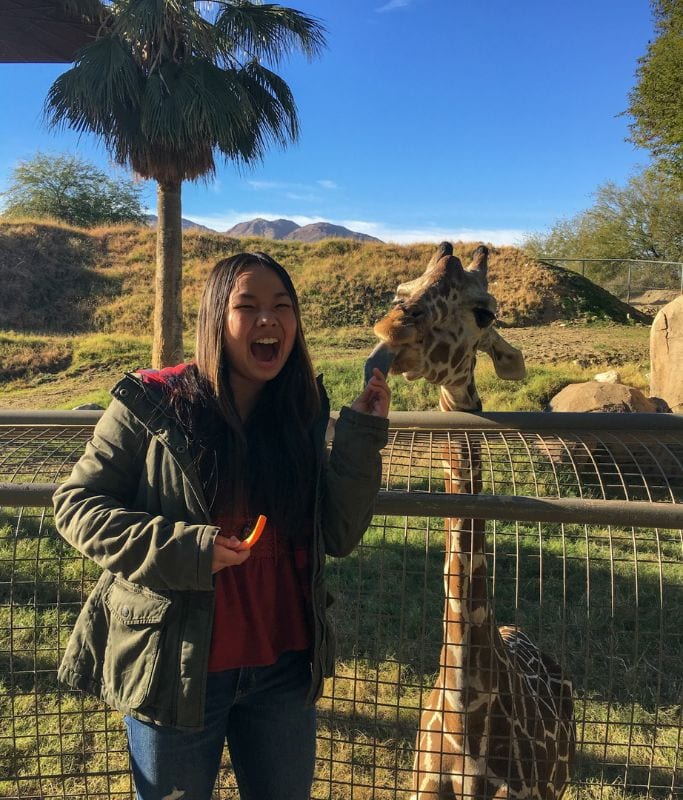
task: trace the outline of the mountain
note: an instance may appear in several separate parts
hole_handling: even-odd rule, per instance
[[[185,218],[182,218],[181,223],[183,230],[194,229],[215,233],[215,230],[197,223]],[[158,218],[156,215],[145,215],[145,218],[148,224],[152,227],[156,226]]]
[[[226,235],[238,237],[247,237],[251,236],[276,239],[295,240],[306,242],[314,242],[329,238],[349,238],[357,241],[372,242],[382,242],[378,238],[352,231],[345,227],[322,222],[301,226],[290,220],[280,219],[269,221],[262,218],[257,218],[250,221],[240,223],[226,231]]]
[[[256,218],[237,224],[226,231],[224,235],[243,238],[254,237],[281,240],[295,240],[310,243],[329,238],[345,238],[363,242],[376,242],[383,243],[380,239],[361,233],[353,231],[345,227],[323,222],[313,223],[302,227],[290,220],[285,219],[267,220],[263,218]],[[193,229],[215,233],[215,230],[183,218],[182,223],[183,230]],[[146,215],[147,223],[153,227],[157,225],[157,215]]]
[[[273,239],[283,239],[287,238],[289,234],[300,227],[293,221],[284,219],[268,220],[261,218],[256,218],[250,221],[239,223],[226,231],[226,235],[237,237],[257,237]]]
[[[366,234],[352,231],[345,227],[322,222],[298,227],[283,238],[290,240],[296,240],[306,242],[313,242],[328,238],[350,238],[357,241],[370,242],[381,242],[381,240]]]

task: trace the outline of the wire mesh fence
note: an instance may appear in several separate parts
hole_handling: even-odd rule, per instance
[[[560,266],[580,273],[585,277],[604,288],[624,302],[642,307],[649,313],[655,313],[659,308],[683,293],[683,264],[679,262],[608,258],[569,258],[549,256],[542,256],[543,263]]]
[[[680,798],[683,784],[683,421],[670,415],[614,415],[529,415],[395,415],[384,457],[384,482],[371,528],[351,557],[329,561],[328,570],[338,642],[338,665],[319,705],[318,761],[312,798],[408,798],[418,717],[437,675],[443,635],[445,516],[463,516],[474,508],[486,521],[489,597],[498,623],[519,626],[559,663],[573,681],[578,752],[567,797],[572,799]],[[0,485],[36,490],[22,508],[7,491],[0,491],[0,639],[0,796],[10,798],[127,798],[133,796],[121,717],[94,700],[57,685],[56,670],[76,615],[97,578],[99,570],[61,541],[46,503],[50,485],[66,477],[90,434],[91,424],[0,424]],[[457,458],[465,471],[472,456],[481,460],[483,492],[479,497],[446,495],[443,462]],[[227,760],[214,797],[237,798]]]

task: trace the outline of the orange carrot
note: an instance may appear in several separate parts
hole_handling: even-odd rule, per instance
[[[263,515],[259,515],[254,527],[251,532],[242,542],[243,547],[248,549],[252,548],[261,536],[265,527],[267,521],[267,517]]]

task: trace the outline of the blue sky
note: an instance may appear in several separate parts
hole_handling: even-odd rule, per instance
[[[294,219],[298,224],[326,220],[391,241],[485,240],[494,244],[517,244],[526,232],[541,231],[591,205],[593,191],[607,179],[621,184],[648,161],[646,153],[627,142],[628,118],[619,115],[626,107],[637,64],[654,32],[648,0],[317,0],[286,0],[291,5],[322,20],[328,30],[328,49],[313,63],[295,57],[279,68],[295,94],[300,116],[300,141],[284,150],[271,150],[263,163],[244,173],[229,164],[221,165],[214,181],[184,184],[182,215],[220,231],[253,217]],[[0,65],[0,189],[7,185],[14,164],[38,152],[76,154],[118,174],[96,138],[48,130],[42,121],[42,105],[50,84],[69,65]],[[156,202],[155,184],[145,181],[143,199],[153,213]]]

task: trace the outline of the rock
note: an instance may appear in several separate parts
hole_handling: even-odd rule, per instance
[[[608,370],[608,371],[601,373],[596,374],[594,377],[594,381],[605,383],[621,383],[620,376],[619,372],[615,370]]]
[[[595,380],[582,383],[571,384],[562,390],[549,401],[548,411],[558,412],[647,412],[654,413],[659,410],[658,404],[645,396],[640,390],[618,383],[606,383]]]
[[[683,413],[683,294],[663,307],[657,314],[651,326],[650,341],[650,355],[651,365],[650,392],[651,396],[663,399],[674,413]]]
[[[537,446],[557,467],[571,471],[566,486],[577,480],[582,496],[608,499],[655,500],[670,500],[673,485],[669,476],[680,476],[680,454],[671,450],[671,444],[653,432],[637,431],[634,436],[628,430],[593,432],[587,422],[586,430],[566,433],[557,438],[542,439]],[[669,411],[668,406],[658,398],[648,398],[638,389],[618,383],[588,382],[568,385],[550,401],[548,410],[555,412],[644,412],[653,413]],[[558,429],[563,425],[559,420]]]
[[[104,410],[104,408],[98,404],[94,403],[87,403],[89,404],[84,404],[73,408],[72,410]]]

